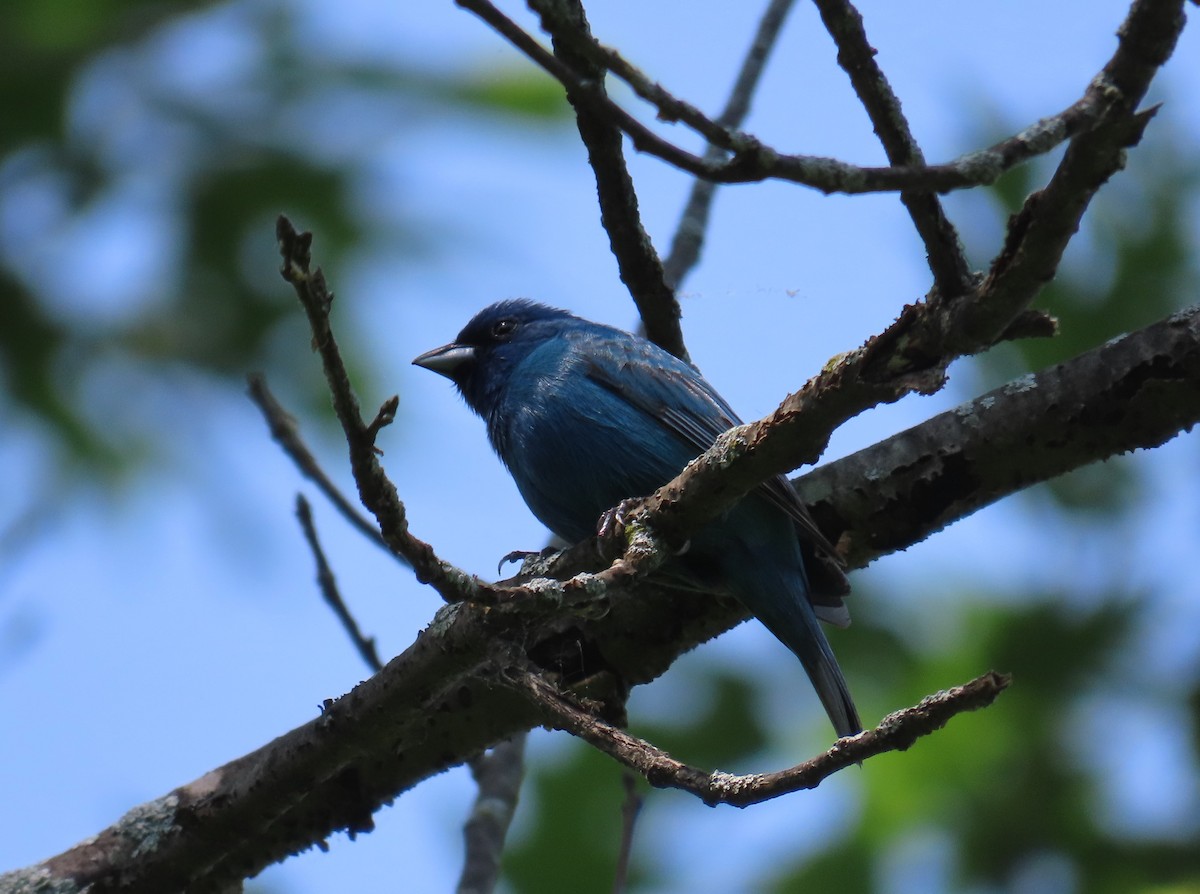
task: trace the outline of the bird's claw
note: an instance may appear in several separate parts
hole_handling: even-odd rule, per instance
[[[596,531],[597,537],[603,540],[620,536],[623,532],[627,522],[634,510],[640,506],[641,501],[637,499],[626,499],[615,507],[605,511],[599,518]]]
[[[540,555],[541,551],[513,550],[501,557],[497,567],[497,573],[500,574],[504,566],[509,563],[523,563],[525,559],[534,556]]]

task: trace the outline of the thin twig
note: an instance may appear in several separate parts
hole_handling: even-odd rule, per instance
[[[253,374],[248,377],[248,392],[266,420],[273,438],[293,461],[302,474],[316,485],[344,518],[363,535],[397,559],[407,565],[407,560],[390,548],[378,530],[341,492],[324,471],[301,438],[296,421],[282,406],[269,389],[263,376],[259,374]]]
[[[390,548],[411,564],[419,580],[429,583],[448,603],[470,598],[482,587],[480,582],[440,559],[429,544],[409,533],[404,505],[380,464],[375,447],[375,438],[380,427],[388,422],[394,414],[394,400],[385,403],[371,424],[364,422],[329,321],[329,313],[333,299],[320,268],[311,269],[311,233],[299,233],[284,215],[277,219],[276,233],[283,262],[281,274],[294,288],[309,321],[315,347],[320,356],[336,414],[347,440],[352,472],[362,501],[375,517],[382,535]]]
[[[729,158],[715,161],[689,152],[659,136],[597,88],[596,82],[578,75],[487,0],[455,0],[459,6],[474,13],[567,88],[577,105],[582,102],[604,115],[630,138],[636,148],[698,177],[721,183],[748,183],[774,179],[785,180],[829,193],[855,194],[904,191],[942,193],[994,183],[1004,172],[1031,158],[1045,154],[1068,139],[1095,126],[1107,106],[1103,96],[1090,89],[1080,100],[1058,113],[1042,119],[986,149],[972,151],[944,164],[878,167],[860,166],[825,157],[781,153],[742,131],[728,131],[641,74],[629,84],[637,93],[638,85],[654,85],[644,98],[654,103],[661,119],[679,120],[731,154]],[[592,42],[584,45],[597,59],[620,59],[619,54]],[[622,60],[625,73],[637,70]]]
[[[370,423],[364,423],[328,319],[333,298],[319,268],[311,271],[311,234],[298,232],[282,214],[277,221],[277,235],[284,262],[281,273],[294,287],[307,315],[333,398],[335,411],[348,441],[352,468],[362,501],[375,514],[388,546],[411,563],[419,578],[431,585],[450,603],[473,597],[488,588],[437,557],[431,546],[409,534],[404,507],[394,487],[380,466],[374,444],[379,431],[394,420],[398,399],[386,400]],[[468,849],[463,881],[484,881],[489,865],[493,887],[499,872],[499,854],[514,810],[523,770],[524,735],[512,738],[489,759],[481,757],[470,760],[480,787],[472,817],[466,830]],[[301,496],[298,511],[318,563],[322,590],[367,664],[377,673],[382,666],[371,639],[363,637],[339,595],[315,534],[306,502]],[[476,818],[492,810],[496,814],[486,826]],[[492,887],[467,889],[484,893]]]
[[[364,635],[343,600],[317,534],[309,503],[303,495],[298,494],[296,498],[296,513],[317,566],[317,579],[323,598],[333,611],[361,657],[373,672],[378,672],[383,666],[377,651],[374,638]]]
[[[979,301],[972,304],[961,328],[968,339],[986,338],[1000,328],[1015,308],[1024,306],[1026,295],[1037,290],[1054,276],[1061,258],[1097,190],[1125,164],[1125,149],[1136,144],[1158,107],[1137,111],[1155,74],[1171,55],[1184,24],[1183,0],[1136,0],[1118,33],[1119,40],[1116,52],[1093,81],[1093,89],[1105,96],[1111,108],[1099,126],[1073,139],[1047,187],[1029,197],[1021,211],[1011,219],[1004,250],[998,255],[981,287]]]
[[[772,0],[762,17],[725,106],[715,122],[727,131],[738,130],[749,111],[752,98],[787,15],[795,0]],[[663,266],[666,282],[676,290],[699,260],[717,184],[711,180],[696,178],[672,240],[671,247]],[[728,158],[728,149],[710,142],[703,157],[706,164],[714,164]]]
[[[583,739],[647,779],[651,786],[686,790],[711,806],[723,803],[742,808],[800,790],[814,788],[833,773],[885,752],[906,750],[919,739],[943,727],[955,715],[989,706],[1010,683],[1012,678],[992,671],[960,686],[928,696],[918,704],[886,716],[876,728],[838,741],[822,754],[786,770],[764,774],[737,775],[716,771],[704,771],[682,763],[657,747],[585,711],[539,675],[515,669],[508,676],[509,684],[520,689],[554,717],[554,725]]]
[[[876,52],[867,40],[861,16],[849,0],[815,0],[822,19],[838,48],[838,62],[849,76],[853,87],[865,109],[892,165],[917,168],[925,167],[924,156],[905,119],[898,99],[876,61]],[[928,192],[903,191],[900,196],[925,246],[930,267],[939,293],[949,298],[971,293],[975,283],[958,235],[935,194]]]

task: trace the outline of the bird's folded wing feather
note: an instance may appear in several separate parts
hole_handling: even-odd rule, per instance
[[[709,448],[718,436],[741,422],[723,398],[692,368],[676,358],[652,355],[639,345],[612,342],[605,351],[589,351],[587,376],[593,381],[658,422],[693,448],[697,456]],[[805,540],[840,564],[836,551],[819,529],[785,477],[778,475],[766,481],[755,491],[793,519]]]

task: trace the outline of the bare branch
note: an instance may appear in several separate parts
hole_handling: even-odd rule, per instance
[[[973,151],[944,164],[882,167],[858,166],[827,157],[785,154],[765,145],[753,135],[726,128],[670,93],[621,58],[617,53],[591,40],[575,46],[594,61],[618,63],[633,89],[655,105],[660,119],[681,121],[707,138],[710,144],[730,152],[730,158],[699,157],[660,137],[598,89],[596,82],[577,74],[487,0],[456,0],[458,5],[473,12],[567,88],[577,106],[583,102],[608,119],[631,139],[635,147],[697,177],[719,183],[746,183],[774,179],[789,181],[828,193],[855,194],[902,191],[941,193],[993,183],[1006,171],[1020,163],[1047,152],[1076,135],[1090,129],[1102,118],[1106,104],[1092,88],[1078,101],[1057,114],[1036,121],[1018,133],[983,150]]]
[[[876,52],[867,39],[860,14],[848,0],[815,0],[822,19],[838,48],[838,62],[849,76],[854,89],[865,109],[892,165],[913,168],[925,167],[924,156],[910,130],[898,100],[875,58]],[[900,196],[925,246],[928,260],[938,292],[946,296],[955,296],[972,292],[975,284],[958,235],[935,194],[928,192],[903,191]]]
[[[496,686],[496,645],[518,643],[526,655],[585,657],[593,678],[611,678],[619,688],[646,682],[662,674],[678,655],[739,622],[745,613],[736,603],[642,584],[631,596],[611,599],[607,614],[589,621],[461,603],[444,608],[410,648],[343,698],[326,702],[321,717],[153,802],[68,852],[20,873],[22,878],[92,884],[92,893],[207,889],[224,880],[240,879],[339,830],[369,830],[371,811],[429,776],[468,759],[491,745],[548,720],[508,686]],[[854,567],[915,542],[939,528],[1039,479],[1038,463],[1054,463],[1055,472],[1164,440],[1200,421],[1200,308],[1193,308],[1029,379],[1025,378],[931,421],[928,440],[919,428],[803,477],[799,487],[819,520],[834,519]],[[1061,400],[1077,409],[1042,422],[1036,400],[1049,407]],[[948,438],[953,448],[942,467],[927,445]],[[998,455],[1028,441],[1021,463],[995,461]],[[1049,432],[1056,424],[1072,448],[1059,457]],[[889,517],[895,511],[913,528],[908,534]]]
[[[490,894],[494,889],[499,876],[501,859],[506,836],[516,808],[524,772],[524,754],[526,734],[521,732],[495,746],[488,752],[470,761],[471,771],[479,790],[470,815],[464,828],[465,850],[464,868],[457,888],[457,894]]]
[[[794,481],[804,503],[852,567],[859,567],[920,540],[1010,494],[1094,462],[1131,451],[1157,447],[1200,422],[1200,306],[1195,306],[1046,370],[1020,378],[854,454],[815,469]]]
[[[539,14],[543,26],[553,37],[555,56],[590,84],[587,98],[569,89],[567,96],[575,109],[578,129],[595,175],[602,224],[609,237],[611,249],[617,261],[621,279],[627,287],[639,311],[648,338],[677,357],[688,359],[680,324],[681,312],[673,289],[666,280],[661,260],[642,224],[635,190],[625,162],[620,129],[596,108],[591,96],[606,100],[603,71],[574,49],[577,44],[592,41],[583,6],[578,0],[530,0],[530,7]]]
[[[294,287],[309,320],[315,348],[320,355],[336,414],[347,440],[351,467],[363,504],[373,513],[388,547],[411,564],[420,581],[431,584],[447,602],[471,598],[479,589],[479,582],[439,558],[429,544],[416,538],[409,532],[405,509],[393,485],[382,469],[375,448],[375,438],[379,428],[388,423],[394,410],[393,401],[387,401],[371,424],[364,423],[343,361],[329,323],[329,313],[333,300],[320,269],[311,270],[311,233],[297,233],[287,217],[278,217],[276,231],[283,262],[281,274]]]
[[[990,672],[960,686],[925,697],[919,704],[886,716],[876,728],[848,738],[839,739],[827,752],[786,770],[765,774],[739,775],[701,770],[684,764],[657,747],[584,710],[539,675],[515,670],[510,681],[556,718],[553,725],[584,740],[646,778],[654,787],[683,789],[710,805],[723,804],[744,807],[801,790],[815,788],[833,773],[886,752],[907,750],[920,738],[939,730],[955,715],[989,706],[1012,681],[1007,675]]]
[[[772,0],[762,17],[725,106],[715,123],[727,131],[737,130],[749,111],[751,100],[771,52],[794,0]],[[711,180],[696,178],[675,233],[664,267],[665,282],[676,289],[699,260],[717,183]],[[710,142],[704,156],[705,164],[714,164],[727,158],[728,150]]]
[[[268,388],[263,376],[255,374],[248,377],[248,392],[267,422],[272,436],[305,477],[312,481],[350,524],[366,537],[403,563],[408,564],[405,558],[392,551],[377,529],[340,491],[321,467],[300,436],[296,421],[282,406]]]
[[[1029,197],[1021,211],[1011,219],[1006,243],[981,288],[977,301],[971,302],[959,324],[965,339],[985,340],[1004,327],[1015,309],[1026,306],[1030,297],[1053,277],[1067,245],[1097,190],[1125,164],[1125,149],[1137,143],[1156,108],[1138,113],[1138,108],[1159,68],[1170,58],[1185,21],[1182,0],[1136,0],[1118,34],[1118,48],[1090,88],[1104,95],[1111,109],[1097,128],[1073,139],[1048,186]]]
[[[363,660],[373,672],[378,672],[383,666],[376,649],[374,637],[365,637],[343,600],[317,534],[309,503],[303,496],[298,494],[296,500],[296,513],[308,544],[316,562],[318,584],[324,599],[332,610]]]
[[[644,802],[644,799],[638,790],[637,777],[633,772],[627,771],[622,774],[622,784],[625,790],[625,798],[621,806],[622,828],[621,841],[612,890],[614,894],[624,894],[628,881],[628,873],[631,860],[636,822]]]

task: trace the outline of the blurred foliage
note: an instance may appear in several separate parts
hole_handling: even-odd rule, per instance
[[[568,119],[561,91],[548,78],[524,66],[432,75],[398,60],[349,62],[304,41],[288,5],[270,0],[222,3],[157,0],[9,0],[0,6],[0,203],[0,388],[8,403],[37,420],[64,450],[65,461],[90,468],[90,474],[134,471],[147,455],[113,448],[104,423],[86,414],[80,386],[99,365],[122,363],[152,381],[166,367],[226,378],[235,387],[249,370],[275,372],[271,380],[303,384],[291,397],[323,408],[327,402],[320,379],[302,352],[275,348],[277,330],[297,319],[291,291],[277,277],[272,221],[280,211],[321,234],[322,264],[334,275],[364,240],[388,244],[393,253],[422,251],[421,226],[402,209],[373,214],[363,206],[364,182],[397,143],[389,142],[431,115],[487,114],[520,119]],[[113,239],[121,239],[118,255],[130,259],[122,294],[92,296],[91,260]],[[373,125],[351,135],[337,125],[343,103]],[[105,228],[133,224],[116,237]],[[346,353],[358,356],[349,331]]]
[[[361,241],[384,242],[402,251],[423,251],[420,222],[371,209],[362,197],[371,165],[388,154],[387,141],[427,115],[485,113],[531,121],[566,120],[561,91],[528,68],[433,75],[392,61],[373,64],[315,55],[294,33],[286,4],[99,0],[5,0],[0,9],[0,371],[4,416],[31,415],[70,460],[114,472],[130,461],[82,404],[80,385],[92,367],[124,360],[147,379],[174,367],[239,383],[246,370],[265,368],[310,388],[310,400],[325,405],[324,390],[304,351],[273,349],[278,331],[296,316],[290,291],[274,278],[273,217],[282,210],[320,234],[322,262],[334,275]],[[977,593],[961,595],[960,635],[939,653],[912,645],[912,634],[873,620],[869,597],[856,595],[856,627],[836,644],[867,714],[875,717],[991,668],[1014,672],[1017,684],[990,710],[963,717],[906,753],[872,760],[851,781],[860,807],[850,828],[821,854],[758,869],[764,891],[1200,892],[1200,816],[1174,834],[1121,835],[1101,814],[1106,781],[1084,760],[1066,728],[1085,700],[1105,686],[1129,689],[1125,656],[1142,604],[1098,595]],[[971,392],[1062,360],[1195,299],[1195,235],[1187,218],[1200,183],[1200,162],[1155,125],[1134,166],[1105,188],[1060,276],[1038,301],[1063,324],[1058,339],[1010,344],[982,356],[966,375]],[[525,834],[506,854],[505,883],[518,892],[609,891],[620,834],[621,772],[610,760],[578,744],[558,762],[532,768],[522,806]],[[711,667],[696,680],[702,708],[676,724],[634,716],[635,729],[692,764],[737,770],[795,750],[781,740],[787,720],[768,716],[757,678]],[[1110,463],[1053,481],[1038,491],[1053,507],[1101,520],[1132,509],[1144,483],[1133,465]],[[123,247],[143,252],[121,298],[91,298],[89,268],[113,207],[135,218],[146,243]],[[199,43],[214,15],[258,49],[199,80],[165,67],[158,50],[164,41]],[[635,842],[634,891],[670,887],[658,859],[671,817],[708,808],[689,801],[657,823],[643,822]],[[993,191],[996,213],[1012,213],[1046,171],[1033,164],[1007,174]],[[342,100],[357,103],[357,116],[378,126],[353,138],[314,126]],[[1200,745],[1200,685],[1180,680],[1193,763]],[[935,858],[912,857],[933,841]]]

